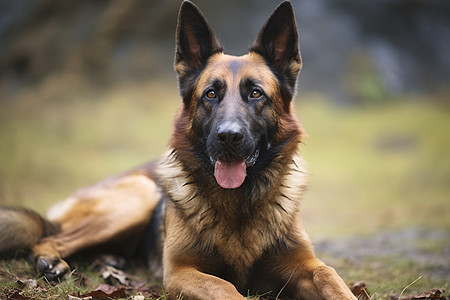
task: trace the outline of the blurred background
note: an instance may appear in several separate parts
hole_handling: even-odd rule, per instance
[[[297,112],[308,135],[302,150],[311,173],[310,188],[303,201],[303,214],[310,233],[315,237],[366,235],[384,230],[423,227],[439,230],[450,238],[450,4],[447,0],[376,0],[362,2],[355,0],[294,0],[304,66],[300,76],[296,104]],[[0,205],[23,205],[44,213],[51,204],[67,196],[76,189],[158,157],[165,149],[171,130],[173,116],[180,102],[173,66],[174,34],[180,1],[154,0],[116,1],[0,0]],[[218,1],[196,0],[197,4],[205,14],[229,54],[244,54],[279,1],[267,0],[236,0]]]

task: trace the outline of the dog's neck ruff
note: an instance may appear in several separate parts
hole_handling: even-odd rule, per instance
[[[173,151],[169,151],[162,157],[157,171],[163,191],[167,196],[170,206],[174,207],[187,226],[184,230],[198,243],[190,246],[196,251],[211,255],[216,251],[221,250],[220,254],[227,263],[244,272],[268,249],[281,247],[283,251],[298,244],[294,236],[306,236],[301,222],[299,212],[301,199],[306,186],[307,175],[303,161],[299,156],[295,156],[283,169],[283,173],[277,182],[280,186],[276,189],[265,186],[268,191],[277,190],[276,194],[260,194],[255,202],[249,202],[250,207],[246,207],[243,213],[243,207],[237,207],[243,199],[235,199],[239,189],[230,190],[222,189],[217,186],[218,192],[200,189],[205,185],[197,185],[191,175],[185,170]],[[238,245],[244,251],[240,257],[229,257],[227,251],[233,246]],[[246,223],[242,225],[242,213],[246,214],[245,219]],[[218,234],[229,231],[229,237]],[[254,243],[255,239],[261,240],[261,243]]]
[[[242,204],[226,198],[229,193],[237,193],[231,195],[240,195],[238,189],[228,190],[220,187],[214,182],[216,186],[209,190],[205,190],[205,186],[204,181],[201,189],[190,172],[186,171],[179,160],[175,151],[169,150],[162,157],[157,171],[159,179],[164,190],[171,201],[175,203],[182,213],[191,216],[198,214],[199,219],[202,211],[210,211],[212,204],[227,207]],[[272,177],[271,182],[255,182],[253,192],[248,196],[253,199],[246,199],[252,205],[260,206],[272,203],[282,211],[279,217],[281,223],[282,216],[281,215],[295,213],[299,210],[299,204],[307,184],[307,173],[304,160],[300,156],[296,155],[287,164],[279,168],[276,175],[274,168],[268,168],[262,171],[261,177]],[[281,187],[274,189],[266,185],[278,184]],[[190,201],[197,197],[203,197],[202,201]],[[274,190],[278,191],[277,195],[268,193]],[[212,196],[217,202],[210,203]],[[279,161],[274,161],[273,164],[279,164]],[[271,174],[265,174],[262,172],[268,172]],[[234,209],[238,210],[241,208],[237,207]],[[217,198],[223,196],[223,199]]]

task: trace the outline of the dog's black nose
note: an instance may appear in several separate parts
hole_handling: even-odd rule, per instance
[[[242,127],[238,124],[234,122],[227,122],[226,124],[220,125],[216,133],[216,138],[218,142],[225,143],[232,145],[234,145],[238,144],[242,142],[244,138],[244,133]]]

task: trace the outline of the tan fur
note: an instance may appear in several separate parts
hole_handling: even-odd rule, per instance
[[[40,241],[34,249],[45,249],[50,246],[59,253],[59,257],[66,257],[81,249],[114,239],[118,239],[132,229],[139,231],[143,230],[160,198],[156,184],[146,176],[130,174],[130,175],[82,190],[51,208],[48,216],[49,220],[61,226],[62,234],[49,237]],[[37,252],[42,255],[42,250]],[[43,252],[52,252],[47,250]]]
[[[239,224],[242,220],[233,220],[241,215],[237,212],[229,210],[236,206],[233,201],[240,198],[230,193],[228,198],[218,198],[213,197],[199,201],[195,201],[196,195],[202,192],[197,190],[195,185],[188,185],[188,175],[173,156],[168,155],[161,165],[159,170],[160,174],[165,174],[162,184],[166,189],[175,206],[181,206],[184,214],[177,213],[176,207],[168,206],[167,215],[175,214],[177,218],[183,219],[181,227],[176,230],[178,237],[174,239],[175,244],[171,245],[170,241],[166,240],[166,246],[182,251],[186,248],[190,249],[195,241],[202,240],[199,244],[206,245],[207,249],[200,249],[209,253],[215,248],[219,249],[219,254],[224,257],[226,263],[235,266],[244,278],[248,269],[262,254],[267,248],[272,247],[278,236],[283,236],[289,231],[299,231],[298,235],[305,235],[304,239],[307,240],[306,234],[303,230],[299,216],[299,202],[291,199],[298,199],[303,193],[306,183],[306,174],[299,158],[284,170],[287,174],[274,174],[275,178],[283,179],[282,188],[269,198],[264,199],[264,203],[258,203],[261,215],[247,220],[248,224],[236,232],[231,228],[235,224]],[[217,204],[224,213],[219,216],[216,209]],[[268,228],[267,223],[273,224]],[[274,185],[281,184],[274,181]]]
[[[164,251],[164,287],[185,299],[244,299],[229,282],[200,272],[204,269],[210,271],[220,267],[220,262],[206,259],[197,253],[210,252],[218,248],[217,256],[223,257],[225,263],[233,266],[239,275],[235,280],[244,282],[251,267],[263,257],[261,264],[263,278],[259,279],[268,286],[261,286],[261,291],[271,285],[284,288],[293,294],[302,295],[299,299],[354,299],[347,287],[332,268],[326,266],[314,256],[312,244],[303,227],[299,212],[299,202],[289,199],[299,199],[304,192],[307,176],[302,158],[296,156],[282,174],[275,174],[275,178],[282,179],[281,190],[273,195],[273,199],[268,198],[260,209],[262,213],[250,221],[237,232],[229,228],[241,221],[232,219],[237,214],[229,209],[233,207],[233,196],[226,199],[202,199],[207,201],[192,201],[198,192],[188,184],[188,177],[177,160],[168,153],[157,172],[166,175],[162,185],[168,188],[169,195],[174,201],[168,204],[166,215],[167,234]],[[299,244],[287,246],[293,249],[285,256],[267,256],[266,251],[274,247],[278,236],[292,235]],[[210,205],[217,202],[223,206],[223,219],[218,219]],[[195,249],[196,244],[209,245],[209,249]],[[177,206],[183,206],[184,215],[180,215]],[[209,227],[213,223],[213,228]]]

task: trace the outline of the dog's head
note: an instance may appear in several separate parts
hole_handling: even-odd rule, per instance
[[[187,163],[205,166],[206,171],[214,175],[217,182],[222,188],[231,189],[239,188],[249,174],[256,174],[270,163],[290,142],[297,144],[300,138],[301,130],[293,112],[292,103],[296,88],[296,80],[302,64],[298,44],[298,36],[292,6],[288,1],[280,4],[264,25],[248,54],[241,56],[233,56],[225,55],[221,46],[203,15],[194,4],[186,0],[180,7],[176,37],[175,69],[178,75],[179,87],[183,102],[183,106],[176,120],[171,145],[181,156],[185,155]]]

